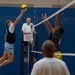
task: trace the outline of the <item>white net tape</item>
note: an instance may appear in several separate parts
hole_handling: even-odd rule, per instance
[[[64,10],[75,3],[75,0],[72,1],[68,4],[53,14],[47,18],[40,22],[35,25],[34,26],[34,27],[38,26],[44,22],[50,19],[56,15]],[[59,55],[68,56],[75,56],[75,54],[73,53],[59,53],[61,54],[55,53],[55,55]],[[42,54],[42,52],[37,51],[33,51],[31,52]]]
[[[35,25],[34,26],[34,27],[38,26],[48,20],[53,17],[67,8],[75,3],[75,0],[72,1],[68,4],[53,14],[47,18],[40,22]]]
[[[56,53],[53,55],[58,55],[69,56],[75,56],[75,53],[62,53],[58,54],[60,53]],[[32,52],[40,54],[42,54],[42,52],[36,51],[32,51]]]

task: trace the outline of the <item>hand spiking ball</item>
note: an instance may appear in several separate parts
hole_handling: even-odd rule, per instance
[[[26,4],[22,4],[21,7],[21,9],[23,9],[27,10],[27,5]]]

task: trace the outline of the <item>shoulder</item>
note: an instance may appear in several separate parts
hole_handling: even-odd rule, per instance
[[[32,23],[30,23],[30,26],[34,28],[34,24]]]
[[[8,28],[10,29],[15,27],[13,22]]]
[[[13,23],[8,27],[14,26],[14,23]]]
[[[30,25],[35,25],[32,23],[30,23]]]
[[[43,62],[42,63],[43,59],[42,59],[38,61],[33,65],[33,68],[37,69],[35,70],[40,70],[42,68]]]
[[[27,23],[23,23],[23,25],[27,25]]]
[[[44,60],[42,59],[41,59],[34,64],[38,64]]]
[[[27,27],[27,23],[23,23],[22,28],[23,28]]]
[[[64,61],[59,59],[55,58],[57,62],[58,62],[63,66],[67,65],[66,64]]]
[[[34,64],[34,66],[35,66],[39,67],[37,66],[41,67],[42,64],[43,66],[44,58],[41,59]]]

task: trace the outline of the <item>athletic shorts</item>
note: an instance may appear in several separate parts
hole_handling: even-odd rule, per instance
[[[23,40],[24,46],[28,46],[29,41],[28,43],[28,41],[24,41]]]
[[[55,53],[54,52],[54,57],[59,59],[62,60],[62,56],[60,51],[56,51]],[[59,55],[55,55],[56,54],[57,54]]]
[[[14,46],[13,48],[14,44],[12,44],[5,42],[4,47],[4,52],[8,53],[9,54],[14,54]]]

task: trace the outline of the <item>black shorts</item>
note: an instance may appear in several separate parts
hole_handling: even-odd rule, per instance
[[[24,46],[28,46],[28,43],[30,42],[23,41]]]

